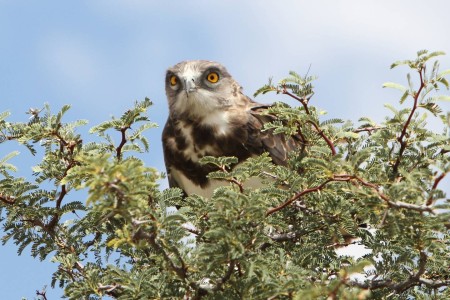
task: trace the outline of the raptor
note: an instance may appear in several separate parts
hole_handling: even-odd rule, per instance
[[[258,103],[243,94],[241,85],[228,73],[224,66],[216,62],[201,60],[180,62],[167,70],[165,81],[165,87],[169,108],[169,115],[163,131],[162,138],[165,162],[170,186],[181,188],[187,195],[196,194],[209,198],[216,187],[226,184],[222,181],[208,179],[206,175],[215,170],[212,166],[199,164],[199,160],[205,156],[233,156],[238,158],[239,162],[267,151],[275,164],[286,165],[288,153],[297,147],[298,141],[293,137],[286,137],[280,134],[275,135],[270,132],[262,130],[265,123],[272,121],[276,117],[260,114],[269,107]]]

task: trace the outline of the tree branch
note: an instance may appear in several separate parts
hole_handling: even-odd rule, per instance
[[[434,289],[442,287],[449,286],[450,284],[450,280],[433,280],[426,278],[420,277],[416,278],[411,276],[409,279],[403,282],[397,283],[393,282],[391,279],[373,280],[369,280],[365,282],[353,281],[349,281],[347,284],[350,286],[355,286],[364,289],[377,290],[375,289],[387,288],[396,292],[399,293],[413,286],[424,285],[429,288]]]
[[[84,243],[85,251],[90,247],[96,243],[98,241],[99,241],[102,235],[98,230],[95,234],[95,235],[92,240]]]
[[[266,216],[268,216],[284,208],[303,196],[307,194],[321,190],[325,185],[334,180],[330,179],[329,179],[324,182],[318,186],[306,189],[298,193],[297,193],[292,197],[282,204],[276,207],[268,209],[266,212]]]
[[[196,228],[193,228],[193,227],[186,224],[182,224],[181,227],[187,231],[191,233],[196,235],[200,235],[201,233],[201,231]]]
[[[287,95],[298,101],[302,104],[304,108],[306,113],[310,116],[311,114],[308,107],[308,99],[302,98],[299,97],[287,91],[286,85],[282,85],[282,93]],[[323,130],[320,129],[318,125],[311,121],[308,121],[316,130],[318,133],[325,141],[329,147],[331,151],[333,156],[337,153],[334,146],[333,142],[324,134]]]
[[[61,191],[57,199],[56,198],[56,203],[55,208],[59,210],[61,206],[61,204],[64,198],[67,193],[66,186],[64,183],[61,187]],[[60,218],[60,214],[57,212],[55,213],[54,213],[51,219],[47,225],[46,226],[50,231],[54,231],[54,228],[58,222]]]
[[[225,273],[223,277],[218,280],[217,279],[217,283],[214,289],[215,290],[219,290],[222,288],[223,284],[227,282],[231,277],[235,268],[235,260],[231,260],[228,266],[227,272]]]
[[[42,300],[47,300],[45,287],[42,291],[36,290],[36,296],[38,296],[42,297]]]
[[[118,160],[121,160],[122,154],[122,149],[124,145],[125,145],[127,141],[126,136],[126,129],[127,131],[130,127],[128,125],[127,127],[123,127],[120,129],[121,135],[121,141],[117,148],[116,149],[116,155]]]
[[[305,99],[298,97],[295,95],[287,91],[286,87],[284,84],[283,87],[282,93],[287,95],[298,101],[302,104],[306,112],[309,116],[310,112],[307,105],[307,99]]]
[[[383,126],[374,126],[370,127],[366,127],[358,128],[352,131],[355,133],[366,132],[368,132],[369,134],[376,130],[384,128]]]
[[[403,208],[417,211],[422,212],[427,212],[434,213],[433,209],[428,206],[422,205],[417,205],[404,202],[400,201],[394,201],[390,200],[388,196],[381,192],[378,186],[372,183],[366,181],[356,176],[344,174],[342,175],[335,175],[335,179],[339,177],[341,181],[349,181],[351,182],[355,180],[364,186],[372,188],[377,193],[379,197],[383,200],[391,207],[399,208]]]
[[[333,156],[335,156],[337,153],[334,145],[332,141],[324,134],[323,130],[320,129],[318,125],[311,121],[306,121],[309,123],[315,128],[317,132],[324,140],[327,144],[331,151]]]
[[[442,174],[435,178],[433,185],[430,192],[430,195],[426,202],[426,205],[429,206],[434,203],[433,199],[433,195],[432,194],[434,190],[436,190],[441,180],[445,177],[447,173],[442,173]]]
[[[145,232],[140,228],[133,237],[133,239],[140,240],[145,240],[158,252],[162,255],[164,259],[168,264],[171,269],[176,273],[178,277],[184,281],[186,281],[188,276],[187,275],[187,268],[184,262],[178,254],[177,257],[180,262],[181,266],[176,266],[175,264],[162,246],[157,243],[156,239],[156,235]]]
[[[397,175],[399,166],[405,150],[407,145],[407,141],[404,140],[408,128],[411,122],[413,116],[415,112],[418,107],[418,99],[420,95],[422,90],[425,86],[425,82],[424,82],[422,73],[424,69],[423,67],[417,72],[419,72],[420,80],[420,86],[418,90],[414,96],[414,101],[413,106],[407,120],[404,125],[402,129],[401,133],[397,140],[400,144],[400,149],[397,158],[393,167],[393,174],[394,178]]]
[[[107,284],[109,285],[98,284],[98,290],[99,292],[103,292],[108,295],[113,297],[116,298],[119,296],[120,296],[120,292],[117,290],[122,288],[123,287],[119,284]]]
[[[228,179],[224,179],[238,186],[240,193],[244,193],[244,188],[242,182],[239,181],[233,177],[232,177]],[[227,174],[229,173],[226,169],[226,167],[222,165],[223,166],[219,166],[220,170]]]
[[[354,184],[356,180],[356,182],[364,186],[369,187],[375,191],[379,197],[387,203],[391,207],[397,208],[401,208],[423,212],[429,212],[434,214],[434,210],[430,206],[424,205],[418,205],[404,202],[400,201],[393,201],[386,195],[380,191],[379,187],[375,184],[366,181],[358,177],[353,175],[343,174],[338,174],[340,175],[335,175],[318,186],[306,189],[302,191],[297,193],[282,204],[276,207],[271,208],[266,211],[266,217],[284,208],[300,198],[305,195],[314,192],[321,190],[330,182],[350,182]]]

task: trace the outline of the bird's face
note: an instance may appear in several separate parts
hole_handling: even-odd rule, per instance
[[[233,102],[241,88],[238,83],[234,80],[224,67],[218,63],[209,61],[199,60],[193,61],[185,61],[178,64],[167,70],[165,84],[166,93],[168,100],[170,113],[172,117],[204,118],[216,111],[233,105]]]

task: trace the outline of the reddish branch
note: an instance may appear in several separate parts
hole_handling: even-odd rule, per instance
[[[316,130],[319,135],[323,138],[329,147],[331,151],[333,156],[336,155],[337,152],[336,151],[333,142],[324,134],[323,130],[320,129],[318,125],[311,121],[308,121]]]
[[[239,188],[240,193],[244,193],[244,191],[243,184],[234,178],[228,179],[230,182],[236,184]]]
[[[240,193],[244,193],[244,188],[242,182],[239,181],[233,177],[226,179],[226,180],[232,183],[237,185],[239,188]],[[229,172],[227,171],[225,166],[219,166],[220,170],[228,174]]]
[[[434,213],[431,207],[427,206],[419,205],[412,204],[400,201],[394,201],[390,200],[388,196],[381,192],[379,187],[375,184],[365,181],[357,176],[349,175],[343,174],[345,175],[335,175],[335,179],[339,177],[339,181],[348,181],[353,183],[355,181],[363,185],[364,186],[372,188],[376,192],[380,198],[386,202],[390,207],[408,209],[417,211],[422,212],[427,212]]]
[[[370,127],[366,127],[358,128],[352,131],[355,133],[366,132],[368,132],[370,134],[374,131],[379,130],[377,129],[381,129],[384,127],[380,126],[374,126]]]
[[[58,139],[60,144],[60,148],[61,154],[64,150],[64,148],[68,148],[69,160],[68,164],[61,177],[61,179],[65,177],[70,169],[74,167],[77,163],[73,158],[73,152],[75,145],[76,147],[77,142],[68,142],[56,131],[55,135]],[[58,211],[61,207],[62,202],[67,193],[66,185],[64,183],[61,187],[61,190],[56,201],[55,207]],[[46,227],[51,231],[53,231],[55,226],[59,222],[60,218],[59,212],[55,212]]]
[[[393,175],[396,176],[398,172],[398,170],[402,157],[407,145],[407,141],[404,139],[406,135],[407,131],[408,128],[411,122],[413,116],[415,112],[418,107],[418,99],[420,95],[422,90],[425,86],[425,82],[424,82],[422,73],[424,69],[422,67],[419,71],[420,79],[420,86],[417,92],[413,95],[414,101],[413,106],[407,120],[404,125],[400,135],[397,139],[397,140],[400,144],[400,148],[398,156],[395,163],[393,167]]]
[[[116,149],[116,155],[118,160],[120,160],[122,155],[122,149],[124,145],[125,145],[127,141],[126,136],[126,130],[130,128],[131,127],[122,127],[120,131],[121,133],[121,141],[117,148]]]
[[[289,199],[277,207],[271,208],[266,211],[266,217],[284,208],[300,198],[305,195],[310,193],[319,191],[323,189],[328,183],[333,182],[349,182],[353,184],[360,184],[364,186],[368,187],[375,191],[379,197],[387,203],[389,207],[398,208],[408,209],[417,211],[422,212],[427,212],[434,213],[433,209],[429,206],[425,205],[417,205],[404,202],[400,201],[393,201],[386,195],[380,191],[380,187],[373,183],[368,182],[356,176],[352,175],[344,174],[339,175],[333,175],[333,178],[328,179],[321,184],[315,187],[309,188],[297,193]]]
[[[190,225],[184,224],[182,224],[181,227],[187,231],[191,233],[196,235],[200,235],[202,232],[196,228]]]
[[[0,133],[0,143],[5,141],[6,139],[6,141],[13,140],[14,140],[18,138],[14,136],[10,136],[5,134],[1,132]]]
[[[107,284],[109,285],[98,284],[98,291],[100,292],[104,292],[105,294],[110,296],[114,298],[118,298],[120,295],[120,291],[118,291],[122,289],[122,286],[119,284]]]
[[[277,207],[271,208],[266,212],[266,216],[268,216],[284,208],[300,198],[305,195],[314,192],[321,190],[328,183],[334,181],[331,179],[329,179],[324,182],[318,186],[306,189],[296,194],[285,202]]]
[[[163,246],[158,243],[156,235],[157,234],[145,232],[141,228],[134,234],[133,239],[136,240],[144,240],[148,242],[153,249],[162,255],[164,259],[168,264],[171,270],[173,270],[178,277],[184,281],[186,281],[188,277],[187,270],[188,269],[184,261],[181,256],[177,253],[171,253],[176,255],[179,262],[180,266],[177,266],[172,259],[173,255],[169,254]]]
[[[432,280],[420,277],[425,273],[426,269],[426,265],[428,258],[424,251],[420,251],[418,267],[417,273],[411,273],[408,279],[402,282],[396,282],[389,279],[376,280],[363,282],[359,281],[352,281],[348,282],[348,286],[356,286],[360,288],[374,290],[382,288],[387,288],[396,292],[397,293],[401,293],[410,288],[414,286],[423,285],[427,286],[429,288],[437,288],[450,285],[450,280]]]
[[[235,260],[230,260],[232,261],[228,264],[228,268],[227,271],[223,277],[218,280],[217,279],[217,284],[214,289],[215,290],[221,290],[224,284],[230,279],[232,274],[235,269]]]
[[[57,199],[56,200],[56,204],[55,206],[58,211],[61,207],[62,202],[64,198],[67,193],[66,186],[64,183],[61,188],[61,191]],[[60,215],[57,211],[52,217],[50,221],[47,225],[46,227],[50,230],[53,231],[60,218]]]
[[[324,139],[331,151],[333,156],[337,153],[334,146],[333,142],[324,134],[323,130],[320,129],[318,125],[311,121],[308,121],[315,129],[320,136]],[[311,114],[308,108],[308,99],[302,98],[299,97],[293,94],[288,91],[285,85],[281,86],[283,88],[281,92],[289,96],[298,101],[302,104],[304,108],[306,113],[309,115]]]
[[[36,295],[42,297],[43,300],[47,300],[46,293],[46,291],[44,290],[40,291],[36,290]]]
[[[307,114],[310,115],[310,112],[307,105],[307,100],[296,96],[288,91],[287,92],[286,86],[283,86],[283,90],[282,93],[287,95],[300,102],[303,106]]]
[[[445,177],[447,173],[442,173],[442,174],[435,178],[435,180],[431,189],[429,198],[427,200],[426,205],[429,206],[434,203],[432,192],[436,190],[441,180]]]

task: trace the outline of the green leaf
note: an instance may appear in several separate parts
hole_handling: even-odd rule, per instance
[[[0,164],[2,164],[16,156],[17,156],[21,153],[18,151],[14,151],[1,158],[0,160]]]
[[[433,98],[434,100],[441,101],[450,101],[450,96],[444,95],[439,95],[441,96],[437,96]]]
[[[450,86],[450,85],[448,81],[443,77],[442,77],[438,79],[437,80],[437,81],[444,85],[448,90]]]
[[[0,121],[1,121],[5,120],[9,115],[10,117],[10,113],[9,111],[5,111],[5,112],[0,113]]]
[[[401,61],[397,61],[392,64],[391,64],[390,68],[392,69],[398,66],[402,65],[406,65],[410,64],[411,61],[409,60],[403,60]]]
[[[392,105],[390,103],[386,103],[383,105],[394,113],[394,114],[398,114],[398,110]]]
[[[407,91],[408,89],[402,85],[395,83],[391,82],[387,82],[383,84],[383,88],[390,88],[397,89],[403,92]]]
[[[357,139],[361,136],[358,133],[345,131],[341,131],[336,134],[336,138],[352,138]]]
[[[446,77],[444,76],[450,75],[450,69],[447,69],[439,73],[438,74],[436,77],[439,78]]]
[[[403,104],[405,100],[406,100],[409,95],[409,91],[405,91],[400,100],[400,104]]]
[[[426,56],[426,60],[428,60],[434,57],[438,56],[445,55],[445,52],[441,51],[436,51],[431,53],[427,55]]]
[[[238,162],[238,158],[234,157],[221,157],[205,156],[199,160],[199,163],[204,165],[208,164],[212,164],[217,166],[219,167],[223,166],[228,167]]]

